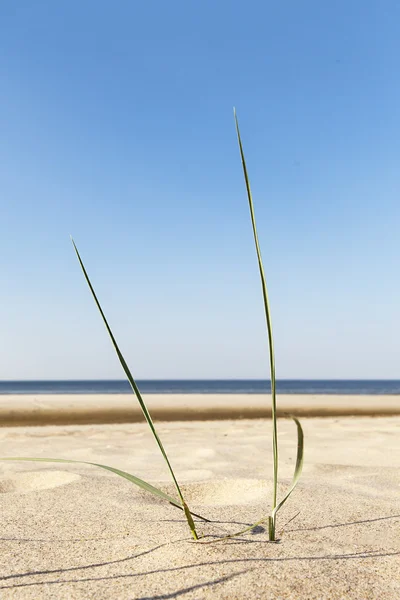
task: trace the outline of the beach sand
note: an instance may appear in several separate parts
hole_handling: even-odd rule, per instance
[[[263,527],[233,540],[209,544],[193,542],[182,512],[144,493],[127,481],[101,469],[87,466],[59,464],[0,462],[0,507],[1,513],[0,556],[0,599],[173,599],[310,599],[399,600],[400,592],[400,417],[354,417],[303,418],[305,441],[305,466],[300,483],[278,516],[279,543],[271,544]],[[213,520],[209,524],[198,522],[198,528],[208,541],[243,528],[269,513],[272,485],[271,420],[267,419],[161,422],[157,427],[191,509]],[[9,427],[0,428],[0,456],[47,456],[99,462],[118,467],[159,485],[175,496],[166,468],[145,422],[128,424]],[[280,494],[287,488],[292,474],[296,451],[295,425],[290,420],[279,420],[280,464]]]

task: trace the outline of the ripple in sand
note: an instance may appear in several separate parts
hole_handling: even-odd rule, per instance
[[[80,475],[63,471],[50,470],[52,471],[38,471],[17,473],[5,479],[0,479],[0,493],[27,493],[40,490],[51,489],[71,483],[80,479]]]

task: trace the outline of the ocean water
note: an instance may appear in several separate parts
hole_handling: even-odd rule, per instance
[[[137,382],[142,393],[170,394],[249,394],[266,393],[270,391],[270,380],[234,380],[141,380]],[[277,393],[292,394],[337,394],[370,395],[393,395],[400,394],[400,380],[278,380],[277,385]],[[131,389],[127,380],[67,380],[65,381],[0,381],[0,394],[120,394],[131,393]]]

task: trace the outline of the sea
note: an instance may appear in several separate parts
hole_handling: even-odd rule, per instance
[[[151,394],[254,394],[267,393],[271,390],[270,380],[242,379],[212,380],[185,380],[138,380],[137,384],[141,392]],[[283,394],[382,395],[400,395],[400,380],[309,380],[283,379],[277,381],[277,392]],[[53,394],[126,394],[133,393],[127,380],[89,380],[37,381],[0,381],[0,394]]]

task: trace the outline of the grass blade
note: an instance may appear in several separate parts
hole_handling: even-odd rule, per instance
[[[234,109],[234,116],[237,136],[241,158],[249,206],[255,245],[262,288],[269,345],[269,352],[271,379],[272,413],[272,419],[273,437],[272,441],[273,449],[273,498],[271,515],[269,519],[269,540],[275,541],[275,533],[276,515],[279,509],[284,503],[290,495],[296,485],[301,473],[303,461],[303,457],[304,435],[299,421],[293,417],[297,426],[298,442],[298,449],[297,460],[294,478],[292,486],[283,500],[277,506],[278,465],[279,467],[278,451],[277,413],[276,398],[276,383],[275,368],[274,347],[271,316],[266,281],[258,238],[255,215],[250,184],[245,159],[236,112]]]
[[[163,445],[156,431],[154,424],[136,383],[122,354],[120,351],[116,341],[99,302],[96,295],[77,248],[73,239],[71,238],[77,257],[88,285],[102,318],[122,367],[127,377],[133,391],[139,403],[145,418],[150,428],[167,465],[176,488],[187,520],[193,536],[196,541],[198,537],[190,511],[185,501],[182,493]]]
[[[83,464],[98,467],[107,470],[127,480],[146,491],[151,493],[159,498],[168,502],[175,507],[181,510],[184,510],[180,502],[159,489],[139,478],[131,474],[116,468],[102,464],[85,461],[72,460],[68,459],[46,458],[22,457],[0,457],[0,461],[25,461],[38,462]],[[192,515],[204,521],[209,522],[209,520],[192,512]]]
[[[273,437],[273,495],[272,510],[276,508],[277,500],[278,466],[277,416],[276,403],[276,388],[275,369],[274,346],[271,317],[266,280],[262,260],[261,252],[259,244],[252,196],[244,154],[236,112],[234,109],[234,116],[237,136],[242,164],[247,193],[255,245],[262,288],[263,297],[268,336],[271,379],[272,411]]]

